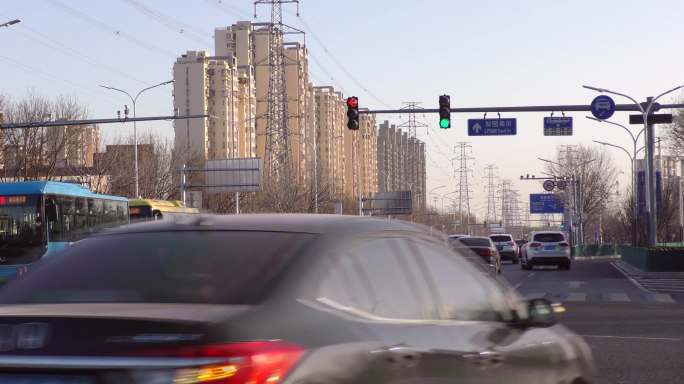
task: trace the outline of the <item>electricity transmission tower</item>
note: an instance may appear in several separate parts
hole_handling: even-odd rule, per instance
[[[458,162],[458,166],[454,168],[456,182],[456,188],[458,196],[457,201],[458,212],[460,219],[459,225],[469,234],[470,214],[471,216],[470,203],[470,195],[472,191],[469,184],[469,175],[472,171],[468,163],[473,159],[472,154],[472,146],[466,142],[461,142],[454,148],[455,156],[454,160]]]
[[[417,122],[415,110],[423,108],[419,106],[419,102],[410,101],[402,103],[405,105],[400,109],[405,109],[410,111],[408,114],[408,121],[405,122],[399,125],[399,127],[408,128],[409,138],[416,138],[416,132],[418,127],[427,129],[428,125],[422,122]]]
[[[501,183],[500,193],[501,203],[501,216],[503,225],[509,232],[514,227],[520,226],[519,196],[518,191],[512,188],[512,184],[511,180],[502,180]]]
[[[492,223],[497,222],[496,202],[497,198],[496,196],[497,188],[497,178],[496,173],[497,169],[495,165],[490,164],[486,166],[484,178],[486,183],[485,186],[485,192],[487,195],[487,213],[485,219],[486,223]]]
[[[268,110],[267,115],[266,142],[264,166],[266,173],[270,179],[276,182],[286,182],[289,178],[292,164],[290,158],[288,136],[288,105],[285,68],[286,58],[284,42],[284,27],[282,15],[282,4],[291,3],[297,4],[297,17],[299,13],[299,0],[255,0],[254,5],[256,18],[256,6],[262,4],[271,5],[271,21],[269,27],[269,51],[268,55],[269,77],[269,84],[267,100]]]

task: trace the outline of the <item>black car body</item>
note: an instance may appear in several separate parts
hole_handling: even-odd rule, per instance
[[[278,383],[529,383],[548,384],[589,382],[593,368],[590,352],[581,338],[552,321],[553,312],[546,301],[522,302],[512,289],[480,272],[421,227],[402,222],[329,215],[246,215],[242,216],[202,216],[183,222],[154,222],[132,225],[81,241],[57,257],[43,261],[31,273],[7,285],[0,294],[0,382],[5,383]]]
[[[501,274],[501,259],[496,247],[489,237],[471,236],[465,236],[457,239],[448,239],[449,244],[452,248],[479,268],[487,273]]]

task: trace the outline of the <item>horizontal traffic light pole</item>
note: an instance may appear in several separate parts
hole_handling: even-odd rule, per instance
[[[189,115],[185,116],[155,116],[147,117],[125,118],[94,119],[76,120],[43,121],[4,124],[0,124],[0,130],[8,129],[31,128],[41,127],[62,126],[88,125],[95,124],[100,124],[123,123],[137,121],[177,120],[185,119],[204,118],[209,117],[209,115]]]
[[[544,106],[519,106],[497,107],[476,107],[450,108],[450,112],[459,113],[482,113],[525,112],[572,112],[591,111],[591,105],[548,105]],[[358,114],[397,114],[420,113],[439,113],[439,108],[428,108],[422,109],[418,108],[410,109],[380,109],[372,110],[359,108]],[[655,103],[652,109],[652,113],[663,109],[684,109],[684,104],[663,104]],[[616,104],[616,111],[640,111],[638,107],[634,104]]]

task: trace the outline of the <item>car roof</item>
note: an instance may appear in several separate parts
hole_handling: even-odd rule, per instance
[[[485,236],[464,236],[464,238],[470,238],[479,239],[483,239],[492,240],[489,237]]]
[[[531,232],[532,235],[541,234],[561,234],[565,236],[565,233],[561,231],[535,231]]]
[[[492,233],[494,234],[490,234],[489,237],[494,236],[508,236],[512,238],[514,237],[510,234],[504,233],[497,234],[499,233]]]
[[[153,232],[197,230],[252,231],[285,232],[295,233],[328,234],[376,231],[407,231],[419,233],[425,233],[423,227],[406,221],[382,219],[367,217],[325,214],[252,214],[230,215],[212,215],[203,214],[157,221],[151,221],[128,225],[105,232],[102,235],[144,232]]]

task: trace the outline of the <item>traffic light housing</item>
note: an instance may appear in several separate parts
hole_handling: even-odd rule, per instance
[[[451,127],[450,120],[450,95],[440,95],[439,98],[439,125],[441,129],[447,129]]]
[[[353,130],[359,130],[359,120],[358,103],[358,99],[355,95],[346,99],[348,123],[347,124],[348,129]]]

